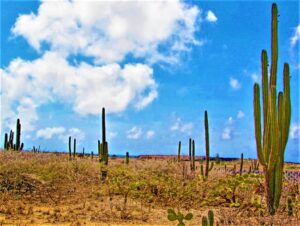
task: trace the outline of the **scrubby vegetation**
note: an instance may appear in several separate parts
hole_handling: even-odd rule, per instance
[[[284,180],[282,197],[277,214],[271,218],[268,213],[267,204],[264,194],[263,176],[259,174],[244,173],[241,177],[239,173],[234,175],[224,171],[224,161],[212,169],[208,178],[204,180],[201,175],[200,162],[196,161],[195,171],[191,171],[188,160],[179,162],[175,159],[138,159],[132,158],[128,164],[119,158],[110,159],[109,167],[99,164],[98,159],[89,156],[81,157],[76,156],[75,160],[70,161],[68,154],[15,152],[0,152],[0,222],[8,224],[23,224],[30,223],[38,225],[49,223],[69,224],[78,222],[98,225],[108,223],[113,223],[118,225],[134,223],[140,224],[173,225],[177,224],[167,219],[167,209],[173,209],[176,213],[193,214],[193,219],[184,221],[186,225],[201,225],[202,217],[207,215],[208,209],[214,212],[215,221],[222,225],[269,225],[272,221],[274,225],[299,225],[299,181],[292,181]],[[105,167],[108,176],[103,180],[100,167]],[[226,163],[229,170],[238,162]],[[251,161],[244,160],[244,165],[249,168]],[[300,171],[300,166],[296,165],[296,170]]]

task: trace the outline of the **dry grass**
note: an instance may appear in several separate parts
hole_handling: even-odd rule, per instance
[[[166,210],[171,207],[184,213],[193,212],[194,218],[185,225],[200,225],[202,216],[206,215],[209,209],[214,210],[216,220],[222,225],[300,225],[299,212],[299,183],[285,181],[281,205],[275,217],[268,217],[263,192],[263,180],[262,176],[251,175],[243,177],[229,175],[215,169],[224,167],[224,163],[215,166],[207,181],[202,180],[199,173],[199,163],[197,163],[198,168],[195,173],[190,172],[188,162],[177,163],[169,160],[147,160],[131,159],[128,166],[124,165],[123,159],[110,159],[107,180],[101,180],[101,167],[95,158],[92,162],[91,157],[78,158],[74,161],[69,161],[67,155],[60,154],[0,152],[0,225],[121,225],[176,225],[176,223],[168,221]],[[292,197],[294,201],[294,216],[288,216],[286,207],[287,197]],[[299,165],[287,165],[285,169],[299,170]],[[226,168],[232,168],[235,163],[239,170],[239,162],[226,163]],[[245,160],[245,169],[248,169],[249,162]]]

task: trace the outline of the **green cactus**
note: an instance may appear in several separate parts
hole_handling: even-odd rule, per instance
[[[126,156],[125,159],[126,157],[125,162],[128,166],[129,162],[129,152],[126,152]]]
[[[241,157],[240,166],[240,175],[242,175],[243,171],[243,153],[241,153]]]
[[[71,136],[69,136],[69,143],[68,141],[69,146],[68,144],[69,150],[69,160],[73,159],[72,158],[72,154],[71,141]],[[34,147],[34,149],[35,149],[35,148]]]
[[[210,158],[209,139],[209,129],[208,118],[208,114],[206,110],[204,113],[204,120],[205,134],[205,138],[206,154],[205,161],[206,159],[205,172],[204,171],[202,163],[201,165],[201,175],[204,180],[206,180],[208,177],[209,172],[213,169],[214,164],[213,161],[210,165]]]
[[[99,140],[98,142],[98,146],[99,158],[100,162],[106,164],[104,165],[108,165],[108,144],[106,140],[106,134],[105,117],[105,108],[102,108],[102,144],[101,142],[99,146]]]
[[[262,50],[261,58],[262,74],[262,87],[263,119],[263,131],[261,124],[260,88],[258,83],[255,83],[254,88],[254,111],[255,133],[257,152],[259,161],[264,169],[266,193],[269,214],[274,215],[279,205],[281,195],[284,159],[284,152],[288,139],[291,116],[290,83],[289,65],[284,62],[283,79],[283,91],[277,94],[276,88],[278,52],[278,13],[277,6],[274,2],[272,5],[272,26],[271,31],[272,35],[271,48],[271,58],[270,81],[268,81],[268,62],[266,50]]]
[[[179,141],[178,148],[178,162],[180,162],[181,154],[181,141]]]
[[[74,137],[73,150],[73,159],[75,159],[76,155],[76,140]]]
[[[168,209],[167,212],[168,213],[167,217],[169,221],[176,221],[177,219],[178,223],[177,226],[185,226],[184,220],[191,220],[193,218],[193,214],[191,213],[189,213],[185,215],[180,212],[180,210],[177,214],[173,209]]]
[[[24,145],[25,144],[21,143],[21,126],[20,119],[17,119],[16,128],[16,142],[14,145],[14,133],[11,129],[9,136],[7,135],[9,134],[5,133],[4,142],[4,149],[7,150],[12,150],[19,151],[23,150]]]
[[[212,210],[209,210],[208,213],[208,217],[204,216],[202,218],[202,226],[213,226],[214,224],[214,214]]]
[[[9,134],[5,133],[4,142],[4,150],[8,150],[8,135]]]
[[[195,142],[196,141],[192,140],[192,157],[191,170],[194,171],[195,171]]]
[[[21,132],[21,128],[20,119],[17,119],[16,130],[16,150],[20,150],[21,142],[20,144]]]
[[[192,143],[192,139],[190,137],[189,140],[189,161],[191,161],[191,151],[192,151],[191,147]]]

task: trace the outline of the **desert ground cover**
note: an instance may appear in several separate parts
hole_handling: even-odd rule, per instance
[[[251,160],[244,160],[244,166],[245,172],[240,176],[238,170],[236,174],[228,173],[235,165],[238,169],[241,161],[215,163],[207,179],[202,178],[200,172],[200,161],[196,162],[196,172],[190,171],[190,162],[183,160],[179,162],[175,159],[142,159],[130,158],[129,164],[125,164],[124,158],[110,158],[108,166],[99,164],[97,157],[88,156],[80,157],[70,160],[68,154],[0,151],[0,225],[142,225],[177,225],[177,221],[169,221],[167,217],[167,210],[171,208],[184,214],[193,213],[193,218],[184,224],[189,225],[201,225],[202,217],[207,216],[208,210],[213,210],[216,222],[220,225],[300,225],[299,212],[299,180],[290,180],[284,179],[283,191],[279,209],[274,216],[269,216],[264,195],[264,179],[262,175],[247,172],[251,164]],[[300,166],[296,164],[285,164],[285,171],[300,172]],[[102,180],[101,173],[105,167],[108,176]],[[224,172],[225,164],[228,172]]]

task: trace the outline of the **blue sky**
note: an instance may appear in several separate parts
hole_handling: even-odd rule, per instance
[[[210,130],[211,155],[238,157],[243,152],[245,157],[256,158],[253,124],[253,82],[260,79],[260,56],[262,48],[267,50],[270,57],[270,35],[271,1],[185,1],[158,3],[121,3],[73,2],[1,1],[1,146],[3,146],[3,134],[15,126],[16,117],[20,117],[23,126],[22,139],[27,149],[41,144],[41,149],[63,151],[67,150],[67,137],[71,135],[79,140],[78,151],[84,146],[86,150],[96,152],[97,141],[100,137],[100,113],[103,105],[107,110],[107,129],[110,153],[123,154],[128,150],[132,155],[143,154],[176,154],[178,141],[182,141],[183,153],[187,153],[189,136],[196,140],[196,155],[204,155],[204,110],[208,110]],[[286,161],[299,161],[299,144],[300,134],[299,111],[299,5],[297,1],[279,1],[279,50],[278,87],[282,88],[282,67],[284,62],[290,63],[291,81],[292,117],[289,142],[286,151]]]

